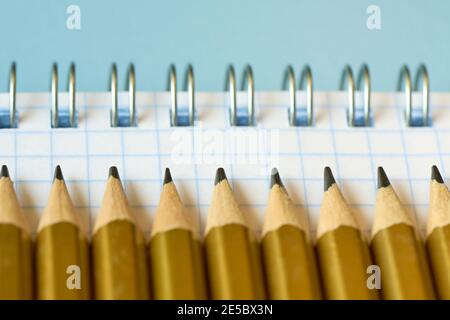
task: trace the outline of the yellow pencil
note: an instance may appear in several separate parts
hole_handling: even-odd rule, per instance
[[[324,173],[325,190],[320,214],[317,235],[317,248],[319,264],[323,283],[324,296],[328,299],[378,299],[378,291],[369,287],[367,283],[369,275],[367,271],[372,264],[369,248],[353,215],[352,211],[345,201],[335,181],[330,168],[326,166]]]
[[[101,208],[96,221],[93,232],[92,247],[94,282],[95,298],[105,300],[132,300],[149,298],[149,280],[145,241],[142,233],[135,223],[134,215],[129,207],[116,167],[111,167]]]
[[[0,300],[19,300],[30,299],[33,297],[32,256],[32,245],[29,224],[19,205],[7,167],[3,164],[0,174]]]
[[[287,192],[282,182],[277,169],[273,169],[271,177],[271,186],[267,211],[263,228],[262,239],[262,246],[265,265],[266,277],[268,285],[268,294],[271,299],[321,299],[321,295],[320,286],[314,252],[309,237],[309,232],[307,228],[307,224],[302,220],[299,212],[289,197]]]
[[[381,289],[383,299],[395,300],[418,299],[435,299],[430,273],[422,241],[417,234],[413,220],[400,202],[385,173],[382,167],[378,167],[378,189],[376,203],[371,246],[376,264],[380,267],[381,275]]]
[[[446,187],[437,167],[433,165],[430,189],[430,199],[429,214],[427,230],[427,239],[426,243],[433,273],[435,281],[435,286],[438,297],[442,299],[450,300],[450,193],[447,187]]]
[[[36,291],[38,299],[55,300],[64,300],[73,299],[77,300],[90,298],[89,244],[79,217],[72,203],[64,181],[60,166],[57,165],[48,202],[40,221],[37,232],[36,243]]]
[[[214,299],[265,299],[265,293],[259,247],[256,237],[249,228],[241,211],[235,199],[223,169],[219,167],[216,176],[212,202],[208,214],[205,235],[205,244],[211,296]]]
[[[207,292],[205,270],[201,243],[195,224],[186,212],[171,176],[170,170],[166,169],[159,205],[156,213],[149,246],[152,275],[153,293],[155,299],[183,299],[188,300],[207,299]]]

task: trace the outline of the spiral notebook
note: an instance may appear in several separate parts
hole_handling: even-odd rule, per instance
[[[349,204],[354,208],[362,228],[367,232],[372,222],[376,187],[376,167],[382,165],[388,174],[401,200],[417,218],[420,228],[424,229],[428,203],[430,169],[433,164],[438,165],[444,176],[450,167],[450,93],[434,93],[430,95],[431,124],[426,127],[406,127],[404,114],[405,99],[402,93],[372,93],[373,123],[371,127],[349,127],[347,120],[348,97],[346,92],[314,92],[314,126],[290,127],[288,119],[289,98],[287,92],[255,92],[255,127],[230,127],[229,100],[226,92],[208,93],[199,92],[195,95],[196,121],[194,126],[174,127],[170,124],[171,95],[166,92],[136,92],[137,127],[110,128],[111,93],[76,93],[78,128],[51,128],[51,104],[50,93],[17,93],[18,128],[0,130],[0,163],[8,165],[21,204],[35,226],[47,200],[54,168],[57,164],[61,165],[74,204],[82,215],[87,227],[91,227],[101,203],[109,166],[118,166],[130,204],[134,209],[139,223],[146,232],[150,231],[152,217],[158,204],[164,168],[169,167],[182,198],[190,214],[198,218],[199,231],[203,229],[213,187],[216,167],[223,166],[234,189],[236,198],[254,229],[259,232],[268,198],[269,174],[271,167],[278,167],[287,189],[294,201],[309,219],[311,231],[315,232],[323,191],[323,166],[331,167]],[[129,101],[127,92],[118,92],[118,105],[127,109]],[[237,107],[246,107],[247,92],[237,92]],[[9,95],[3,92],[0,96],[0,111],[9,108]],[[68,106],[68,93],[61,92],[58,97],[61,110]],[[180,92],[177,97],[180,108],[188,103],[187,92]],[[413,93],[413,106],[420,108],[421,98],[420,93]],[[305,92],[299,92],[296,98],[300,106],[305,100]],[[362,97],[356,94],[356,105],[361,106]]]

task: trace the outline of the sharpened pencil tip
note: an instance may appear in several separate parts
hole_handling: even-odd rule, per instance
[[[388,187],[390,184],[390,182],[383,168],[384,167],[378,167],[378,188]]]
[[[112,177],[117,179],[120,180],[119,172],[118,171],[117,167],[113,166],[109,168],[109,177]]]
[[[2,177],[9,178],[9,171],[7,166],[6,165],[2,165],[1,170],[0,176]]]
[[[227,179],[225,172],[223,168],[218,168],[217,170],[214,184],[216,185],[220,183],[222,181]]]
[[[57,165],[55,169],[54,175],[54,179],[53,181],[57,180],[56,179],[60,180],[64,180],[64,179],[60,165]]]
[[[166,167],[165,172],[163,184],[167,184],[172,182],[173,181],[170,170],[171,169],[167,168]]]
[[[271,189],[274,185],[279,185],[280,187],[284,187],[284,186],[281,179],[277,168],[273,168],[271,172],[271,178],[270,185]]]
[[[327,191],[332,185],[336,183],[336,182],[330,167],[325,167],[324,170],[324,191]]]
[[[439,183],[444,183],[444,181],[436,165],[433,165],[432,167],[431,180],[434,180]]]

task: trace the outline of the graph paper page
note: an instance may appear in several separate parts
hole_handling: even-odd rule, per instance
[[[255,93],[256,127],[229,127],[228,95],[224,93],[196,93],[197,120],[194,127],[170,127],[170,93],[137,93],[136,100],[139,126],[131,128],[110,128],[111,94],[105,93],[77,93],[78,128],[50,128],[50,93],[20,93],[17,97],[17,108],[19,112],[19,127],[15,129],[0,129],[0,163],[8,165],[21,205],[35,228],[47,201],[55,165],[61,165],[71,197],[87,228],[91,230],[102,199],[109,166],[117,166],[131,206],[141,227],[149,233],[159,199],[164,169],[169,167],[177,187],[189,213],[196,217],[199,230],[203,229],[212,194],[215,172],[218,166],[223,166],[232,185],[237,200],[251,225],[256,231],[260,231],[268,198],[269,176],[271,167],[277,167],[292,199],[309,221],[311,231],[315,233],[323,192],[323,167],[330,166],[344,195],[354,211],[363,230],[368,232],[372,222],[376,189],[376,166],[384,167],[400,199],[416,218],[421,229],[425,228],[429,199],[429,181],[431,166],[436,163],[445,178],[450,167],[450,94],[431,93],[430,102],[432,126],[407,128],[404,122],[404,96],[396,93],[372,93],[373,127],[350,128],[347,123],[348,96],[342,92],[316,92],[314,98],[315,121],[312,127],[290,127],[288,120],[288,92],[259,92]],[[119,108],[128,108],[128,93],[119,92]],[[1,93],[0,98],[0,109],[8,109],[9,94]],[[187,94],[180,92],[178,102],[180,110],[187,107]],[[59,93],[60,109],[67,108],[68,100],[67,93]],[[242,92],[238,94],[238,108],[246,108],[246,94]],[[299,92],[297,99],[300,109],[304,104],[304,94]],[[414,105],[420,109],[420,96],[413,96]],[[361,99],[357,95],[357,109],[361,106]]]

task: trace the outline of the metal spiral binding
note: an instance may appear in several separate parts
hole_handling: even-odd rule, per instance
[[[18,124],[18,119],[16,107],[16,64],[12,62],[9,77],[9,109],[5,110],[0,110],[0,129],[9,128],[17,128]]]
[[[405,124],[410,127],[431,126],[430,109],[430,81],[426,66],[422,64],[418,67],[413,83],[410,71],[407,65],[403,65],[400,71],[398,80],[397,91],[403,91],[405,102]],[[345,65],[340,80],[340,90],[347,90],[348,103],[347,118],[349,127],[366,127],[372,125],[371,99],[371,86],[370,73],[367,64],[363,64],[359,70],[356,83],[351,66]],[[306,64],[301,71],[299,85],[297,85],[294,69],[289,65],[285,70],[282,86],[283,90],[289,90],[289,100],[288,119],[290,126],[314,126],[313,94],[313,80],[311,68]],[[229,65],[226,74],[225,89],[228,93],[229,99],[229,117],[231,126],[255,126],[255,89],[253,72],[250,65],[246,65],[242,75],[241,90],[247,91],[247,108],[238,108],[237,101],[236,75],[233,65]],[[184,89],[188,95],[187,108],[179,108],[178,103],[177,81],[176,68],[172,63],[169,68],[167,90],[170,90],[171,103],[170,114],[170,122],[172,126],[193,126],[196,118],[195,101],[195,84],[193,67],[189,64],[186,70],[184,80]],[[76,128],[78,124],[78,116],[76,108],[76,87],[75,64],[71,63],[70,67],[68,89],[68,108],[60,109],[58,98],[58,66],[55,62],[52,67],[51,92],[51,128]],[[129,104],[129,108],[120,108],[118,101],[118,91],[117,68],[115,62],[111,68],[111,80],[110,84],[111,98],[111,106],[110,119],[111,127],[122,127],[137,126],[136,93],[136,79],[134,65],[129,64],[127,76]],[[0,110],[0,128],[18,128],[18,112],[16,108],[16,64],[12,62],[9,79],[9,110]],[[415,109],[412,102],[413,91],[418,91],[421,83],[422,101],[421,111]],[[297,103],[297,90],[304,90],[306,94],[306,106],[300,109]],[[363,108],[357,108],[355,98],[355,91],[363,91]]]
[[[171,110],[170,114],[171,126],[193,126],[195,119],[195,88],[194,73],[192,65],[189,64],[185,73],[184,90],[187,90],[188,94],[188,102],[187,115],[184,108],[184,110],[178,110],[177,87],[176,67],[172,64],[169,69],[169,74],[168,79],[167,90],[170,90],[171,100]]]
[[[367,65],[363,64],[359,70],[356,88],[359,91],[361,88],[361,83],[364,79],[364,87],[363,91],[364,93],[363,97],[364,111],[363,117],[356,117],[355,98],[355,83],[352,70],[350,66],[346,65],[343,70],[340,83],[340,90],[344,90],[347,81],[348,101],[348,124],[350,127],[361,126],[371,126],[370,119],[371,112],[370,107],[371,87],[369,70]]]
[[[137,126],[136,107],[135,97],[136,87],[136,81],[135,76],[134,65],[130,63],[128,70],[128,84],[129,106],[129,110],[119,108],[118,103],[118,88],[117,71],[117,67],[114,62],[111,69],[111,79],[110,83],[111,97],[111,101],[112,105],[111,110],[111,127],[122,127]]]
[[[76,82],[75,73],[75,66],[72,62],[70,66],[69,77],[69,104],[68,113],[64,110],[59,111],[58,96],[58,67],[55,62],[52,67],[51,95],[52,96],[51,123],[52,128],[65,128],[69,127],[73,128],[77,127],[77,119],[75,101],[75,80]]]
[[[233,65],[230,65],[228,68],[226,77],[225,90],[229,92],[230,104],[229,110],[230,118],[230,126],[253,126],[255,121],[254,102],[254,80],[253,73],[252,69],[250,65],[246,65],[243,75],[242,80],[242,90],[245,90],[245,86],[247,85],[247,111],[245,115],[238,114],[236,98],[236,79]]]
[[[414,84],[414,91],[418,91],[420,81],[422,81],[422,112],[421,116],[415,115],[413,111],[412,100],[412,91],[413,91],[411,75],[409,69],[407,65],[403,65],[401,69],[399,75],[397,91],[401,91],[404,86],[405,102],[406,104],[405,109],[405,119],[407,126],[411,127],[420,126],[430,126],[429,103],[429,78],[427,70],[425,65],[421,64],[418,69],[416,73]]]
[[[292,66],[288,66],[285,72],[283,83],[283,90],[287,90],[286,89],[289,84],[289,100],[290,104],[289,109],[289,122],[291,126],[312,126],[314,121],[313,108],[313,82],[312,73],[310,67],[306,66],[302,69],[300,81],[299,90],[303,90],[305,79],[307,83],[306,92],[306,121],[304,117],[299,117],[299,114],[296,102],[296,83],[295,74]]]

